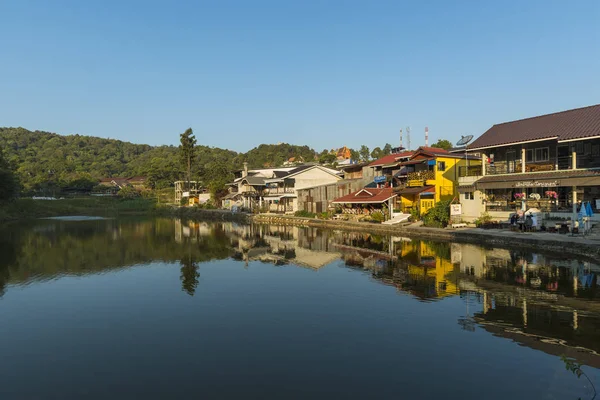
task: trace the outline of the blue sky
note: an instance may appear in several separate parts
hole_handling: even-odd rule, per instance
[[[152,144],[178,144],[178,135],[191,125],[200,144],[245,151],[262,143],[284,142],[308,145],[317,149],[366,144],[371,148],[399,142],[399,128],[411,126],[412,147],[424,144],[424,126],[429,126],[431,142],[443,137],[455,141],[463,134],[480,135],[495,123],[600,103],[600,1],[556,1],[272,1],[52,1],[0,0],[0,126],[17,126],[66,134],[78,133]]]

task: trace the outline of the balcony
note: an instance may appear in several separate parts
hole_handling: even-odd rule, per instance
[[[481,176],[482,174],[482,166],[480,165],[474,165],[472,166],[460,166],[458,170],[458,174],[459,178],[462,177],[470,177]]]
[[[520,160],[512,161],[496,161],[495,163],[486,165],[486,175],[496,175],[517,173],[544,172],[569,169],[570,165],[570,159],[565,160],[561,157],[541,162],[526,162],[525,171],[522,170],[522,165]]]
[[[294,194],[295,192],[294,188],[292,187],[279,187],[275,188],[268,188],[264,190],[265,195],[275,195],[290,194]]]
[[[408,187],[425,186],[427,183],[427,181],[435,180],[435,171],[418,171],[416,172],[411,172],[407,174],[407,181],[406,186]]]

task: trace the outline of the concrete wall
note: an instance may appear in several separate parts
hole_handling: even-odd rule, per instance
[[[484,192],[477,190],[473,190],[473,200],[464,198],[466,193],[459,193],[460,202],[462,209],[462,219],[467,222],[471,222],[480,217],[485,211],[485,206],[483,203]]]

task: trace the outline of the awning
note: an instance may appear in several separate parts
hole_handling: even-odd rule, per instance
[[[398,191],[397,193],[402,196],[405,195],[412,195],[422,193],[424,192],[435,193],[435,187],[433,186],[420,186],[418,187],[412,187],[404,188]]]
[[[474,185],[464,185],[462,186],[458,186],[457,191],[460,193],[468,192],[476,190]]]
[[[427,161],[427,159],[419,159],[417,160],[412,160],[403,162],[398,165],[404,166],[407,165],[414,165],[423,163]]]

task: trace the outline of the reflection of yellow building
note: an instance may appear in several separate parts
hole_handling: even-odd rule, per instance
[[[407,261],[407,272],[412,282],[423,286],[422,290],[428,290],[423,294],[427,297],[441,297],[459,294],[459,289],[454,278],[455,267],[451,260],[438,255],[435,248],[428,243],[423,241],[404,241],[397,244],[398,248],[397,253],[401,260]]]

